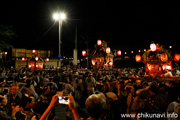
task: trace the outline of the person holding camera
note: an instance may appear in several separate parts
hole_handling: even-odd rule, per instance
[[[39,97],[38,101],[35,105],[34,110],[36,113],[43,114],[49,105],[54,94],[53,95],[50,89],[50,86],[46,85],[45,85],[41,87],[41,93]],[[49,117],[50,120],[56,116],[55,111],[55,109],[53,109]],[[39,109],[40,108],[42,109]]]

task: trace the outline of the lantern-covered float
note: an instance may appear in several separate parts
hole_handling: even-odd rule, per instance
[[[42,70],[44,65],[44,62],[42,58],[41,58],[36,55],[34,56],[33,56],[29,59],[28,60],[28,69],[33,69],[31,70],[35,69]]]
[[[163,46],[159,46],[159,44],[151,43],[150,45],[150,49],[144,52],[144,54],[142,56],[142,60],[145,65],[145,69],[149,76],[155,78],[160,77],[164,77],[164,76],[169,70],[173,70],[172,65],[172,60],[171,51],[168,50],[163,48]]]
[[[110,47],[107,46],[107,42],[99,40],[97,41],[97,45],[95,45],[95,49],[91,54],[90,59],[91,57],[91,61],[93,68],[94,69],[98,69],[98,70],[103,68],[106,69],[112,69],[113,65],[113,58],[114,56],[111,51]]]
[[[45,62],[48,62],[49,60],[49,58],[47,58],[44,60],[40,57],[38,56],[38,52],[35,50],[33,50],[33,54],[32,57],[28,58],[22,57],[22,61],[26,61],[27,63],[27,68],[33,70],[42,70],[44,67]]]

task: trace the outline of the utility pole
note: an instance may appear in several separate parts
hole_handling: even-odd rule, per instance
[[[74,65],[77,65],[77,55],[78,57],[77,52],[78,54],[77,50],[78,52],[77,47],[77,26],[75,29],[75,43],[74,56],[74,61],[73,59],[74,63],[73,61]]]

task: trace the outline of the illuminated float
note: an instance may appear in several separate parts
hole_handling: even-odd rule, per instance
[[[37,70],[42,70],[44,67],[44,63],[49,61],[49,58],[47,58],[44,60],[40,57],[38,57],[38,52],[35,50],[33,50],[33,54],[32,57],[27,59],[28,58],[22,57],[22,61],[27,61],[27,68],[32,70],[36,69]]]
[[[169,70],[173,70],[172,66],[171,62],[172,64],[172,57],[169,50],[165,49],[161,46],[158,45],[160,44],[151,43],[150,45],[150,49],[144,52],[144,54],[142,56],[142,60],[145,65],[145,69],[146,71],[149,75],[149,76],[154,78],[157,77],[164,77],[164,74],[168,72]]]
[[[98,70],[103,68],[106,69],[112,69],[113,65],[113,58],[114,56],[111,51],[110,47],[107,46],[107,42],[99,40],[97,41],[97,45],[95,45],[95,49],[91,54],[90,59],[91,57],[91,61],[93,68],[93,69],[97,69]]]

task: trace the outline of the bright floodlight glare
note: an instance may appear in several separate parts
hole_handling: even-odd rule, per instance
[[[61,20],[59,19],[63,20],[66,19],[66,15],[63,13],[57,13],[53,14],[53,19],[57,20]]]
[[[63,12],[62,14],[61,12],[60,17],[62,20],[66,19],[66,16]]]
[[[53,14],[53,19],[58,20],[59,19],[59,15],[56,13]]]

